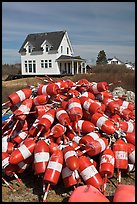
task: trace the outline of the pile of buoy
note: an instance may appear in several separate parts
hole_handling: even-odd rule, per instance
[[[117,176],[119,186],[121,183],[121,172],[129,172],[135,170],[135,106],[132,102],[124,100],[123,96],[114,97],[110,91],[109,86],[114,85],[121,82],[113,82],[109,84],[106,82],[90,82],[84,78],[74,82],[69,79],[65,80],[54,80],[48,76],[45,80],[38,77],[43,83],[36,86],[29,86],[23,89],[13,93],[8,96],[8,101],[2,104],[2,106],[8,106],[12,113],[9,118],[2,122],[2,165],[3,173],[8,176],[14,176],[20,183],[22,182],[18,175],[26,170],[31,166],[32,172],[36,175],[42,176],[43,180],[43,202],[46,202],[50,185],[57,185],[60,178],[61,178],[65,188],[73,186],[75,191],[83,182],[83,187],[87,186],[89,189],[95,188],[101,196],[97,202],[109,200],[106,197],[106,185],[110,178],[112,178],[115,171]],[[2,177],[3,181],[12,189],[14,188]],[[71,197],[69,202],[75,201]],[[79,190],[79,199],[81,197]],[[132,198],[136,196],[133,193]],[[3,115],[7,113],[6,110]]]

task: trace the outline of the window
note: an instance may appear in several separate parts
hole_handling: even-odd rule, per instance
[[[41,60],[41,68],[51,68],[52,66],[52,60]]]
[[[32,72],[32,61],[29,61],[29,72]]]
[[[41,60],[41,68],[44,68],[44,60]]]
[[[53,67],[52,66],[52,62],[53,61],[49,60],[49,68]]]
[[[48,68],[48,62],[49,61],[45,60],[45,68]]]
[[[67,46],[67,54],[69,54],[69,48]]]
[[[36,73],[36,63],[34,59],[33,62],[33,72]]]
[[[31,60],[27,61],[25,61],[25,72],[30,73],[36,73],[36,62],[34,59],[33,61]]]
[[[61,46],[61,53],[63,53],[63,46]]]
[[[28,72],[27,61],[25,61],[25,72]]]
[[[48,52],[49,48],[48,49],[48,45],[46,45],[46,52]]]

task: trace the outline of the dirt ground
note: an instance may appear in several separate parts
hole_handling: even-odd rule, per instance
[[[12,186],[15,190],[16,191],[11,190],[3,181],[2,186],[2,202],[42,202],[43,197],[42,186],[42,178],[41,176],[39,177],[31,172],[31,170],[25,170],[27,171],[21,174],[18,174],[19,178],[22,180],[22,184],[19,183],[15,178],[16,177],[10,177],[4,176],[4,177]],[[68,202],[68,200],[70,196],[74,189],[74,187],[72,187],[66,188],[63,183],[61,176],[60,178],[57,185],[53,186],[54,185],[50,185],[50,187],[47,198],[47,202]],[[115,172],[113,177],[109,180],[113,183],[107,183],[106,193],[106,197],[111,201],[113,201],[113,196],[116,189],[116,186],[118,183],[116,176],[116,172]],[[124,184],[130,184],[135,185],[135,172],[131,172],[133,173],[123,174],[122,175],[121,183]],[[82,182],[77,185],[86,185]],[[47,188],[47,183],[46,186]]]

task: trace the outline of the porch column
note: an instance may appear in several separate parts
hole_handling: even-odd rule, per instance
[[[72,70],[72,74],[74,75],[74,61],[72,59],[72,68],[71,66]]]
[[[81,74],[83,74],[83,67],[82,62],[80,63],[81,67]]]
[[[77,63],[77,67],[76,74],[78,74],[78,60]]]
[[[87,73],[87,70],[86,63],[84,63],[85,69],[85,73]]]

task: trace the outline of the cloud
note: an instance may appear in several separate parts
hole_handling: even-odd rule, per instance
[[[129,58],[134,59],[135,39],[135,2],[2,2],[2,47],[6,50],[19,50],[23,42],[28,34],[32,33],[49,32],[53,31],[66,30],[70,38],[71,43],[75,50],[80,52],[81,56],[85,56],[86,59],[90,59],[90,53],[94,53],[95,57],[101,49],[107,50],[111,56],[111,53],[116,55],[125,56],[125,58]],[[5,58],[6,52],[4,56]]]

